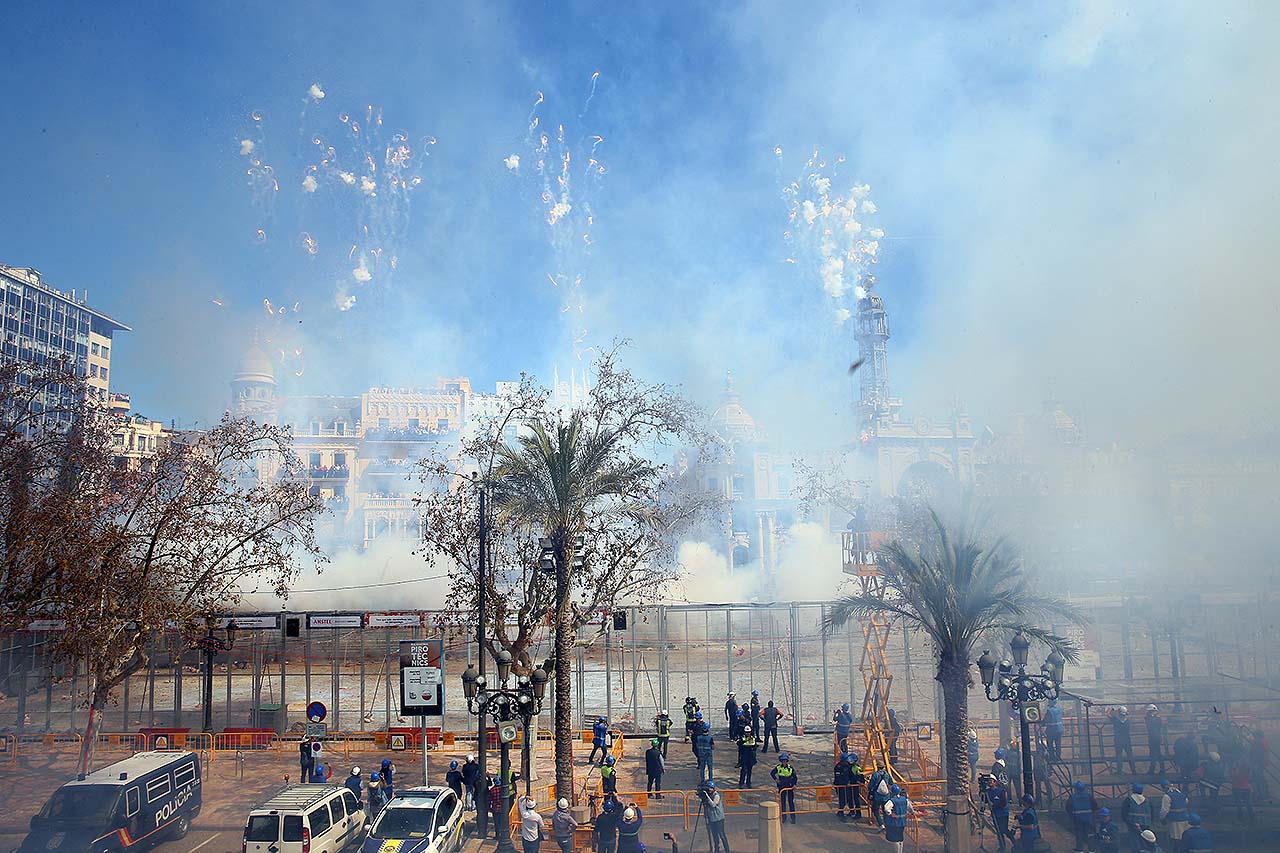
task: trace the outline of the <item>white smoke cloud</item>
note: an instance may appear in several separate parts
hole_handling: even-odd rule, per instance
[[[373,278],[368,268],[366,258],[362,253],[357,267],[352,270],[352,276],[357,282],[366,283]]]
[[[248,138],[240,140],[240,154],[243,156],[247,156],[251,155],[255,147],[255,142]]]
[[[325,93],[318,83],[313,83],[308,90],[308,94],[310,98],[317,101],[325,98]]]
[[[505,166],[508,170],[515,171],[517,170],[520,164],[520,158],[518,154],[513,153],[504,159],[503,162]]]
[[[302,183],[303,190],[308,193],[314,193],[317,188],[317,181],[313,175],[307,175],[304,179]]]
[[[342,181],[349,186],[354,185],[356,181],[356,177],[352,172],[340,171],[339,176]]]
[[[339,291],[335,297],[335,303],[338,310],[342,312],[348,311],[356,304],[357,298],[354,294],[350,294]]]
[[[360,183],[361,191],[370,196],[375,195],[377,184],[373,179],[367,176],[361,176]]]

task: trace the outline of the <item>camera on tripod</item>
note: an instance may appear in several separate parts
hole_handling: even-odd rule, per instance
[[[989,801],[989,794],[997,786],[997,779],[992,773],[980,773],[978,776],[978,782],[981,801],[985,803]]]

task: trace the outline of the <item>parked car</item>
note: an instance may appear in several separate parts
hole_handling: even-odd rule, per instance
[[[345,787],[319,784],[294,784],[286,787],[249,813],[243,835],[242,853],[337,853],[362,839],[365,826],[365,811],[355,795]]]
[[[30,831],[19,848],[19,853],[113,853],[145,849],[166,838],[183,838],[203,806],[199,757],[191,752],[143,752],[63,784],[31,820]]]
[[[400,842],[394,846],[396,853],[455,853],[462,848],[463,814],[462,803],[449,787],[423,786],[397,792],[383,809],[368,829],[361,853],[378,853],[385,850],[387,841]]]

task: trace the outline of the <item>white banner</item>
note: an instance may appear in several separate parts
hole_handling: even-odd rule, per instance
[[[230,622],[234,621],[236,629],[279,629],[279,615],[257,616],[248,616],[238,615],[227,617],[219,617],[217,621],[217,627],[224,630]]]
[[[308,629],[358,629],[363,627],[363,614],[308,614]]]
[[[57,619],[42,619],[40,620],[35,620],[29,623],[26,630],[33,632],[44,632],[61,631],[65,630],[67,624],[65,620]]]

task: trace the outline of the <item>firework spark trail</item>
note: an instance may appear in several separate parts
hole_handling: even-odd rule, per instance
[[[878,262],[883,230],[871,224],[870,218],[878,212],[870,197],[870,186],[853,182],[847,191],[841,192],[837,167],[846,160],[842,155],[830,165],[815,148],[797,178],[783,184],[781,195],[787,206],[787,228],[783,233],[784,240],[794,249],[784,262],[802,265],[807,273],[818,278],[824,291],[832,300],[835,319],[838,325],[847,322],[852,314],[849,306],[865,296],[874,283],[873,266]],[[781,166],[783,155],[781,146],[773,150]]]
[[[540,113],[546,99],[541,91],[533,93],[535,99],[527,119],[525,156],[513,153],[502,161],[507,170],[518,177],[527,174],[533,182],[555,261],[555,272],[547,272],[547,279],[560,293],[562,314],[585,314],[585,296],[582,286],[584,269],[592,242],[592,232],[595,223],[591,200],[607,170],[596,153],[605,140],[601,135],[585,135],[579,138],[561,122],[553,122]],[[585,114],[595,93],[600,74],[592,74],[588,95],[578,118]],[[587,330],[575,331],[572,347],[581,359]]]

